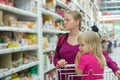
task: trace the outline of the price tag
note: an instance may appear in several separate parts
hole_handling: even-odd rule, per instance
[[[0,9],[2,9],[2,5],[0,5]]]
[[[7,74],[3,73],[2,76],[5,77],[6,75]]]
[[[31,14],[29,13],[26,15],[31,16]]]
[[[29,50],[31,48],[28,47],[27,49]]]
[[[18,13],[20,13],[20,10],[17,10]]]
[[[6,7],[6,10],[8,10],[8,7]]]
[[[21,48],[21,51],[23,51],[23,48]]]
[[[21,71],[22,70],[25,68],[21,67]]]
[[[15,73],[14,69],[13,71],[12,69],[12,73]]]
[[[21,30],[17,29],[17,33],[18,32]]]
[[[15,52],[15,49],[11,50],[14,52]]]
[[[8,29],[10,29],[10,31],[14,31],[12,27]]]
[[[15,9],[13,7],[12,11],[15,12]],[[16,10],[16,12],[17,12],[17,11]]]

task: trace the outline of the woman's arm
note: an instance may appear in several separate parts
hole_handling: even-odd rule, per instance
[[[66,59],[62,59],[60,53],[59,52],[61,48],[64,44],[63,44],[65,40],[65,38],[68,36],[64,35],[61,35],[58,40],[54,54],[54,58],[53,61],[54,65],[58,68],[61,67],[63,67],[68,63],[64,60]]]
[[[102,51],[105,58],[106,58],[107,66],[112,69],[112,70],[114,73],[119,70],[120,70],[117,65],[116,62],[114,62],[107,52],[108,51],[104,50]]]
[[[55,50],[53,62],[56,67],[57,63],[60,59],[58,54],[56,50]]]
[[[61,38],[63,36],[60,36],[58,40],[54,54],[53,62],[56,67],[57,63],[61,58],[59,54],[59,50],[58,49],[61,44],[61,42],[60,44]]]

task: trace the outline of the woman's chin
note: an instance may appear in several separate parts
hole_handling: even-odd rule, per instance
[[[69,31],[69,29],[65,28],[64,29],[65,31]]]

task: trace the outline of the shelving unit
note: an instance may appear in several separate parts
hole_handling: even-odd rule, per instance
[[[61,16],[55,13],[50,11],[43,8],[42,9],[42,14],[50,15],[58,19],[64,20],[62,19],[65,19]]]
[[[4,12],[2,13],[5,14],[3,13],[11,14],[15,16],[21,21],[21,20],[24,21],[33,21],[37,24],[34,27],[36,28],[27,28],[20,26],[22,27],[14,26],[9,26],[5,25],[5,24],[0,26],[0,33],[2,32],[6,33],[8,32],[12,34],[23,33],[32,35],[30,34],[34,34],[35,36],[39,36],[39,29],[38,27],[39,23],[37,23],[38,19],[38,16],[41,14],[38,14],[39,12],[37,14],[29,11],[14,7],[10,6],[9,6],[5,4],[0,3],[0,11]],[[39,48],[37,44],[31,45],[26,45],[24,44],[20,45],[19,42],[17,47],[12,47],[8,48],[0,49],[0,56],[9,55],[10,55],[11,59],[13,58],[11,57],[16,57],[11,55],[16,52],[23,52],[22,54],[22,56],[24,52],[29,51],[34,51],[36,52],[32,54],[36,55],[37,53],[37,57],[38,59],[34,61],[32,61],[28,63],[23,64],[16,67],[13,67],[13,66],[5,71],[4,72],[0,72],[0,80],[5,78],[9,76],[9,77],[18,72],[20,72],[24,70],[28,69],[32,67],[40,64],[40,60],[39,56],[40,56],[39,52]],[[40,75],[40,70],[38,73],[39,73],[37,76],[32,79],[33,80],[38,80],[40,79],[39,75]],[[0,69],[4,69],[5,68],[6,70],[6,67],[1,67]],[[6,44],[8,47],[9,43],[6,43]],[[0,65],[2,65],[1,62],[1,58],[0,61]],[[4,44],[0,44],[1,47]],[[16,53],[16,56],[17,56],[18,53]],[[13,64],[14,63],[10,64],[13,65]],[[7,61],[7,56],[6,59]],[[37,41],[38,43],[38,40]],[[12,63],[12,60],[11,61]]]
[[[37,13],[34,13],[29,11],[14,7],[3,4],[0,3],[0,10],[7,13],[11,13],[19,18],[20,21],[34,21],[36,25],[35,24],[35,28],[31,29],[32,28],[28,28],[13,26],[1,25],[0,28],[0,32],[4,32],[19,33],[33,34],[37,35],[37,44],[35,45],[23,45],[18,47],[10,48],[0,49],[0,55],[4,55],[9,54],[11,55],[13,53],[18,52],[35,51],[37,55],[38,60],[37,61],[33,61],[29,63],[18,66],[19,67],[12,68],[6,71],[1,74],[0,75],[0,79],[4,77],[12,75],[14,73],[20,72],[20,71],[28,69],[31,67],[38,65],[39,69],[38,70],[38,75],[33,79],[31,80],[45,80],[44,78],[46,74],[50,72],[55,69],[55,68],[52,61],[51,63],[51,61],[53,57],[53,51],[55,50],[55,46],[58,38],[57,35],[58,34],[62,33],[63,34],[67,32],[67,31],[62,30],[61,26],[62,22],[64,19],[65,18],[55,12],[45,8],[43,8],[41,1],[42,0],[35,0],[37,4],[37,9],[36,7]],[[94,6],[89,8],[93,8],[91,10],[91,14],[88,13],[86,7],[84,8],[81,6],[80,6],[82,3],[78,2],[74,0],[70,0],[72,1],[75,6],[76,4],[77,10],[78,10],[84,14],[83,19],[82,27],[86,28],[92,26],[90,25],[89,24],[91,20],[95,21],[94,16],[95,15],[90,15],[93,13],[98,11],[92,11],[96,9],[94,8],[95,4],[92,5]],[[54,0],[56,4],[56,6],[58,6],[64,9],[65,10],[73,10],[70,8],[65,4],[62,1],[58,0]],[[52,21],[51,22],[46,24],[50,24],[50,25],[46,27],[43,17],[44,14],[46,16],[51,18],[53,19],[48,19],[48,21]],[[56,28],[55,24],[56,24],[57,20],[60,25],[60,26]],[[45,49],[44,46],[44,41],[47,47]],[[86,0],[82,0],[83,3],[87,2]],[[92,4],[91,0],[89,1],[88,2],[88,4],[91,3]],[[49,40],[46,40],[46,38],[49,38]],[[50,42],[50,44],[46,44],[46,43]],[[85,3],[84,6],[86,6]],[[26,0],[28,1],[30,0]],[[47,21],[47,19],[45,20]],[[52,27],[49,27],[50,26]]]
[[[33,33],[37,33],[37,30],[32,30],[28,28],[24,29],[26,28],[19,28],[15,27],[3,26],[5,27],[0,26],[0,31],[7,31],[18,32],[22,32]]]
[[[16,14],[24,16],[26,16],[30,17],[37,18],[37,14],[27,11],[17,8],[6,5],[2,4],[0,4],[0,9],[6,11]]]
[[[24,46],[16,48],[4,49],[0,49],[0,54],[4,54],[16,52],[23,51],[35,50],[39,48],[38,47],[37,45],[33,46]]]
[[[20,71],[27,69],[31,67],[39,64],[39,62],[37,61],[33,62],[32,62],[28,64],[25,64],[16,68],[11,69],[8,71],[4,72],[0,74],[0,78],[7,76]]]
[[[71,10],[69,7],[62,2],[58,0],[56,0],[56,4],[62,7],[67,10]]]

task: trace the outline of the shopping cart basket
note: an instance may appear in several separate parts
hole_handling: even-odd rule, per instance
[[[105,72],[104,73],[104,80],[120,80],[120,79],[118,79],[112,71],[107,71]]]
[[[96,77],[99,77],[104,76],[104,79],[96,79],[99,80],[119,80],[117,78],[112,71],[105,72],[104,74],[94,74],[94,72],[93,71],[89,71],[88,74],[81,75],[77,75],[75,72],[75,65],[73,64],[68,64],[70,65],[66,65],[66,67],[57,69],[56,71],[57,73],[57,80],[79,80],[82,78],[80,77],[85,77],[91,75],[91,74]]]

